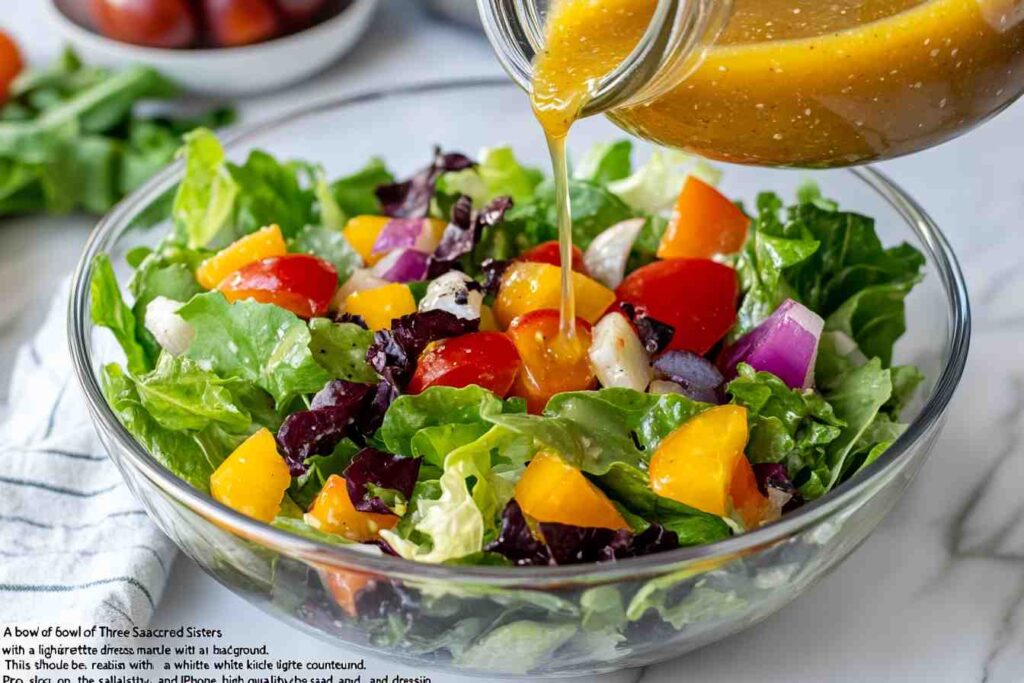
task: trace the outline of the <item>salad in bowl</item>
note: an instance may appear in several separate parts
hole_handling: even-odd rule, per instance
[[[634,170],[628,141],[597,145],[577,161],[571,183],[574,252],[571,264],[576,317],[572,344],[559,332],[560,268],[552,184],[505,147],[483,149],[475,158],[441,150],[414,176],[397,179],[378,158],[353,175],[331,180],[313,161],[281,160],[256,150],[242,163],[229,162],[216,136],[201,129],[187,138],[184,176],[172,199],[173,230],[156,246],[132,250],[126,301],[107,256],[97,256],[91,287],[91,319],[113,333],[126,359],[102,368],[103,394],[125,428],[174,475],[244,515],[309,538],[426,563],[502,567],[603,563],[714,542],[760,527],[829,492],[881,457],[903,430],[899,415],[923,377],[915,367],[892,365],[893,345],[905,330],[904,298],[920,279],[925,259],[912,245],[883,246],[870,218],[844,210],[808,184],[789,202],[767,191],[745,207],[715,189],[720,171],[671,152],[660,152]]]

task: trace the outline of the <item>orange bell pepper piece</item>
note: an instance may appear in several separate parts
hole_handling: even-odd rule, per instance
[[[271,225],[241,238],[206,260],[197,268],[196,277],[200,285],[207,289],[213,289],[228,276],[248,265],[269,257],[287,255],[287,247],[280,229],[277,225]]]
[[[217,469],[211,476],[210,487],[213,498],[225,505],[252,518],[269,523],[278,515],[286,491],[291,481],[288,466],[278,453],[274,436],[264,427],[244,441]]]
[[[561,334],[559,310],[543,309],[527,313],[514,319],[508,329],[507,334],[513,341],[522,363],[511,390],[511,395],[525,399],[530,413],[540,414],[551,397],[562,392],[586,390],[596,388],[597,382],[588,354],[592,341],[590,325],[580,318],[576,322],[575,335],[570,338]]]
[[[393,320],[417,311],[416,303],[410,288],[404,284],[394,283],[367,290],[352,293],[344,300],[344,308],[345,312],[361,316],[372,331],[390,329]]]
[[[749,505],[749,480],[745,479],[745,471],[741,463],[747,461],[744,451],[748,439],[747,410],[741,406],[725,405],[712,408],[692,418],[667,436],[657,448],[650,462],[649,472],[651,487],[658,494],[713,514],[724,516],[732,510],[731,499],[735,485],[745,507]]]
[[[513,319],[523,314],[542,309],[559,309],[561,293],[561,276],[560,267],[544,263],[530,262],[518,262],[513,264],[504,272],[494,306],[495,319],[502,328],[507,328]],[[600,283],[582,274],[573,272],[573,282],[577,317],[593,325],[615,300],[615,293]]]
[[[595,527],[615,529],[629,529],[628,524],[607,496],[584,476],[581,471],[567,464],[559,456],[542,451],[534,457],[515,486],[514,496],[525,514],[539,521],[560,523],[584,527]]]
[[[361,590],[375,583],[373,575],[344,570],[324,568],[320,573],[325,586],[338,606],[347,614],[354,618],[358,616],[357,597]]]
[[[732,504],[732,508],[739,516],[748,529],[756,528],[779,517],[781,512],[773,506],[767,497],[760,493],[752,465],[746,457],[737,458],[730,486],[730,496]]]
[[[355,542],[364,542],[377,538],[380,530],[393,528],[399,522],[399,516],[357,511],[348,495],[346,480],[338,475],[331,475],[316,498],[310,510],[304,517],[307,524],[321,532],[337,534]]]
[[[657,250],[657,256],[663,259],[686,258],[710,258],[718,254],[733,253],[741,249],[746,239],[750,221],[743,211],[716,189],[693,176],[689,175],[677,200],[672,216]]]

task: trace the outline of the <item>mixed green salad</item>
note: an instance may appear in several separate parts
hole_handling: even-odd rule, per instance
[[[96,258],[91,293],[93,321],[114,333],[126,360],[103,368],[102,389],[124,426],[169,470],[232,509],[287,530],[330,543],[370,545],[412,561],[468,565],[552,565],[610,561],[719,540],[762,525],[834,488],[883,455],[904,428],[899,415],[923,377],[917,368],[891,365],[893,345],[905,330],[904,298],[921,277],[924,258],[912,245],[882,246],[870,218],[844,211],[808,185],[790,206],[770,192],[745,209],[716,190],[718,171],[673,153],[659,152],[634,169],[628,141],[598,145],[577,162],[571,183],[576,311],[575,336],[559,331],[559,265],[552,184],[505,148],[484,149],[476,159],[437,150],[426,168],[400,181],[376,158],[354,174],[331,180],[316,163],[279,160],[257,150],[243,163],[230,163],[215,135],[201,129],[186,137],[186,173],[173,200],[173,229],[156,247],[131,250],[130,303],[123,298],[108,256]],[[359,586],[331,587],[350,599]]]

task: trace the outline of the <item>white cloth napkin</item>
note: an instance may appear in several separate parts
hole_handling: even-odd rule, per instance
[[[122,628],[147,623],[160,599],[175,552],[173,544],[155,527],[130,492],[96,436],[71,367],[65,324],[69,287],[63,286],[38,334],[18,354],[12,378],[6,422],[0,426],[0,623],[100,624]]]

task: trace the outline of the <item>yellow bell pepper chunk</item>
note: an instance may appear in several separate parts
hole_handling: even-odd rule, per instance
[[[384,256],[384,254],[373,255],[372,249],[380,233],[391,218],[384,216],[361,215],[351,218],[347,223],[342,233],[354,250],[360,255],[367,266],[372,266]]]
[[[587,479],[581,471],[567,464],[559,456],[542,451],[534,457],[515,486],[514,497],[526,515],[543,522],[553,522],[584,527],[596,527],[614,529],[629,529],[629,525],[605,494]]]
[[[287,254],[287,247],[280,229],[277,225],[270,225],[239,239],[202,263],[196,271],[196,278],[200,285],[207,289],[213,289],[229,275],[249,264],[267,258]]]
[[[518,316],[535,310],[559,308],[561,293],[561,273],[559,267],[544,263],[522,262],[513,264],[504,272],[494,306],[494,314],[499,325],[504,329]],[[577,316],[591,324],[595,323],[615,300],[614,292],[596,281],[582,274],[573,272],[573,281]]]
[[[355,509],[348,494],[346,480],[338,475],[331,475],[316,498],[309,512],[305,515],[304,520],[312,527],[323,532],[341,535],[354,542],[362,542],[375,539],[381,529],[391,529],[398,523],[399,517],[392,515],[362,512]]]
[[[344,301],[344,311],[362,317],[372,331],[376,331],[384,329],[390,329],[392,321],[402,316],[416,312],[417,308],[415,300],[409,287],[404,284],[395,283],[350,294]]]
[[[730,511],[730,494],[738,463],[747,461],[744,451],[748,438],[747,410],[741,406],[725,405],[712,408],[692,418],[667,436],[659,445],[650,462],[649,472],[651,487],[658,494],[713,514],[724,516]]]
[[[269,523],[278,515],[286,491],[291,481],[288,466],[277,451],[275,438],[265,427],[249,437],[223,462],[211,476],[210,487],[213,498],[225,505],[252,518]]]

